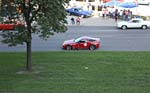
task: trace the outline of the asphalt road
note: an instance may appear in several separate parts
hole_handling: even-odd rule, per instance
[[[101,48],[100,48],[94,51],[150,51],[150,29],[145,30],[139,29],[130,29],[124,30],[118,29],[114,26],[70,26],[69,25],[68,30],[66,33],[62,33],[56,34],[45,41],[45,40],[40,39],[37,35],[33,35],[32,46],[32,51],[65,51],[61,49],[61,45],[64,40],[75,38],[82,36],[84,36],[99,37],[101,40]],[[26,51],[26,47],[24,43],[24,45],[19,45],[15,47],[9,47],[5,44],[0,43],[0,51],[7,52],[22,51]],[[0,39],[2,39],[1,36]]]

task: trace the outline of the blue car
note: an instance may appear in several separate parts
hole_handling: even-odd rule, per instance
[[[69,8],[71,9],[66,9],[66,11],[69,15],[73,15],[83,17],[88,17],[92,16],[92,11],[86,11],[80,8]]]

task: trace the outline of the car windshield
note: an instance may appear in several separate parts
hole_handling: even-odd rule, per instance
[[[134,21],[132,20],[127,21],[130,23],[131,23]]]
[[[82,39],[80,38],[78,38],[74,40],[74,42],[78,42]]]
[[[84,10],[80,9],[79,9],[80,12]]]

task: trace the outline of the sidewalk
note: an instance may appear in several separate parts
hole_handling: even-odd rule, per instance
[[[96,17],[82,18],[81,21],[80,26],[116,26],[116,23],[114,19],[107,17],[103,18],[100,16],[101,17]],[[70,20],[71,18],[71,16],[68,16],[67,20],[68,22],[68,26],[78,26],[76,24],[72,25]],[[76,18],[74,15],[73,17],[76,19]]]

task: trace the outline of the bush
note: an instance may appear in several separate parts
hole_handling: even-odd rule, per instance
[[[145,16],[141,16],[142,19],[145,20],[148,18]]]
[[[150,16],[142,16],[136,15],[132,15],[132,18],[136,17],[137,18],[142,18],[144,20],[150,20]]]
[[[0,16],[0,23],[4,22],[3,21],[3,17]]]

